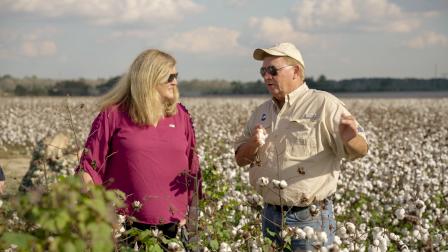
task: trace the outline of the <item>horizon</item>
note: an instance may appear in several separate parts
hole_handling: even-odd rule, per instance
[[[15,79],[31,79],[35,78],[40,80],[44,80],[67,81],[76,81],[80,80],[93,81],[98,81],[102,80],[107,81],[114,78],[121,76],[117,75],[109,77],[87,78],[86,77],[64,78],[55,78],[36,76],[26,76],[20,77],[9,74],[5,73],[7,74],[0,75],[0,78],[5,78],[5,75]],[[448,76],[442,77],[419,78],[411,77],[362,77],[339,79],[339,80],[327,78],[325,75],[327,81],[337,81],[337,82],[346,80],[365,79],[404,79],[427,80],[448,80]],[[196,79],[198,78],[190,79],[185,79],[179,78],[179,83],[186,82],[195,81],[193,80],[202,81],[213,81],[236,82],[243,82],[241,83],[255,82],[259,81],[264,82],[261,78],[253,80],[245,80],[247,81],[239,80],[235,80],[217,79],[219,78],[213,79]],[[316,81],[321,75],[317,76],[306,76],[305,79],[311,78],[312,80]]]
[[[448,78],[448,0],[384,0],[372,1],[350,0],[297,0],[280,3],[271,1],[235,0],[212,1],[200,0],[168,0],[161,3],[149,0],[139,2],[115,0],[61,2],[54,0],[8,0],[0,2],[0,76],[8,74],[17,78],[25,78],[25,76],[63,80],[74,79],[109,79],[126,72],[132,61],[142,50],[149,48],[157,48],[172,54],[177,60],[177,68],[183,80],[218,80],[250,82],[261,78],[258,72],[261,62],[252,59],[253,49],[260,47],[269,47],[280,42],[288,41],[294,43],[302,53],[306,66],[306,76],[317,78],[322,75],[331,80],[337,80],[369,78],[419,79]]]

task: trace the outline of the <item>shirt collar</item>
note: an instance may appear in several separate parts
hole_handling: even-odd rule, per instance
[[[285,104],[289,104],[287,105],[290,106],[295,103],[296,100],[300,97],[304,95],[309,89],[305,81],[301,85],[290,93],[286,95],[285,100]],[[272,103],[278,112],[280,109],[278,106],[276,99],[273,96],[272,99]]]
[[[285,104],[287,104],[290,106],[295,103],[296,100],[304,95],[309,89],[306,83],[304,82],[303,84],[290,93],[286,95],[285,100]]]

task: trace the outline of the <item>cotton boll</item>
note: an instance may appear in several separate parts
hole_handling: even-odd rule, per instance
[[[334,238],[334,243],[339,246],[343,243],[342,242],[339,236],[336,235]]]
[[[318,232],[317,235],[317,240],[322,243],[324,244],[326,243],[328,239],[327,237],[327,233],[325,232]]]
[[[285,180],[281,180],[279,184],[279,188],[281,189],[285,189],[288,185],[286,181]]]
[[[261,145],[262,147],[265,143],[265,141],[268,136],[268,135],[265,129],[257,129],[256,136],[258,141]]]
[[[313,239],[314,233],[314,229],[312,227],[306,226],[307,227],[303,228],[304,233],[305,232],[307,240],[308,239]]]
[[[403,220],[405,216],[405,210],[402,208],[398,208],[395,212],[395,216],[396,216],[398,220]]]
[[[297,227],[295,227],[294,230],[295,235],[297,238],[298,239],[302,240],[306,238],[306,234],[301,228]]]
[[[269,184],[269,179],[265,177],[261,177],[257,180],[257,184],[262,187],[263,187]]]
[[[341,237],[345,237],[347,233],[347,228],[346,230],[345,226],[340,226],[342,227],[337,228],[336,232],[338,236],[339,235]]]
[[[226,242],[222,242],[220,245],[219,252],[231,252],[231,248],[230,247]]]
[[[280,237],[283,238],[283,239],[287,237],[288,233],[288,231],[286,230],[282,230],[280,233]]]
[[[351,222],[347,222],[345,225],[347,229],[347,233],[352,234],[354,234],[356,230],[356,226],[352,223]]]

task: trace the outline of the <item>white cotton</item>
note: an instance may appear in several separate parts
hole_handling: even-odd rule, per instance
[[[350,234],[354,234],[356,230],[356,226],[352,223],[351,222],[347,222],[345,225],[347,229],[347,232]]]
[[[294,230],[295,235],[297,238],[298,239],[302,240],[306,238],[306,233],[299,227],[295,227]]]
[[[390,233],[389,236],[390,240],[394,241],[398,241],[399,240],[399,236],[394,233]]]
[[[317,240],[322,243],[324,244],[326,243],[328,239],[327,237],[327,233],[325,232],[318,232],[317,235]]]
[[[230,247],[226,242],[222,242],[220,245],[220,247],[219,252],[231,252],[231,248]]]
[[[273,178],[272,183],[275,188],[280,188],[280,181],[275,179],[274,180]]]
[[[268,136],[268,135],[264,129],[261,129],[257,130],[256,136],[259,143],[260,141],[260,143],[262,147],[265,143],[265,141]]]
[[[263,187],[264,186],[268,185],[269,183],[269,179],[265,177],[260,177],[259,179],[258,177],[257,183],[258,185]]]
[[[312,227],[306,226],[303,230],[306,234],[306,238],[309,239],[313,239],[314,235],[314,231]]]
[[[154,237],[158,237],[162,232],[157,229],[152,229],[151,232]]]
[[[343,243],[342,242],[339,236],[336,235],[334,238],[334,244],[335,244],[339,246]]]
[[[176,250],[180,248],[180,245],[179,244],[174,242],[170,242],[168,245],[168,249],[171,250]]]
[[[345,226],[342,226],[336,229],[338,230],[336,231],[339,236],[344,237],[347,233],[347,228],[346,230]]]
[[[396,216],[398,220],[403,220],[405,216],[405,209],[401,208],[398,208],[395,212],[395,216]]]
[[[286,188],[288,185],[286,181],[285,180],[281,180],[279,184],[279,188],[282,189]]]
[[[121,225],[122,224],[126,221],[126,216],[124,215],[118,215],[118,221]]]

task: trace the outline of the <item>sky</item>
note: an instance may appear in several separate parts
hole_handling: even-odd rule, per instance
[[[412,78],[448,78],[448,0],[221,0],[0,0],[0,75],[8,74],[16,77],[35,76],[43,78],[67,79],[86,78],[109,78],[125,73],[136,56],[145,49],[156,48],[168,52],[176,58],[180,79],[214,79],[250,81],[261,79],[258,70],[262,62],[253,60],[252,55],[255,48],[266,48],[282,42],[291,42],[301,50],[306,66],[306,76],[317,78],[323,74],[328,79],[339,80],[343,79],[373,77]]]

